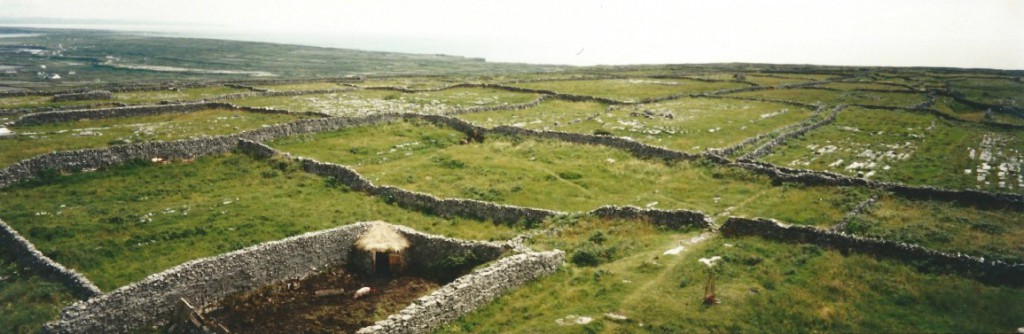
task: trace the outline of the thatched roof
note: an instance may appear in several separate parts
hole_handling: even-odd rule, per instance
[[[382,222],[374,222],[369,229],[360,236],[355,243],[355,247],[361,250],[377,252],[400,252],[409,247],[410,243],[406,238],[389,225]]]

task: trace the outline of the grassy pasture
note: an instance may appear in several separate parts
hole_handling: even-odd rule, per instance
[[[1024,246],[1019,242],[1024,236],[1024,228],[1019,224],[1021,212],[1010,210],[988,210],[971,206],[929,201],[917,201],[891,197],[882,197],[869,211],[858,216],[847,225],[847,231],[861,235],[918,244],[929,248],[950,252],[960,252],[989,259],[999,259],[1015,263],[1024,262]]]
[[[1024,145],[1024,133],[963,122],[949,122],[930,114],[907,112],[851,108],[840,113],[836,122],[783,144],[763,160],[786,166],[830,171],[850,175],[859,175],[880,180],[963,189],[976,189],[1020,193],[1024,192],[1024,184],[1021,180],[1020,162]]]
[[[848,208],[867,196],[856,189],[812,187],[789,184],[774,187],[769,179],[735,168],[711,165],[700,161],[669,164],[636,159],[624,151],[602,147],[526,138],[491,136],[482,144],[458,145],[464,135],[453,130],[414,122],[399,122],[326,133],[285,138],[269,143],[275,148],[296,155],[351,166],[375,183],[395,186],[445,197],[468,198],[525,206],[567,211],[589,211],[607,204],[644,206],[668,209],[696,209],[713,216],[728,214],[771,217],[799,224],[826,225],[834,224]]]
[[[511,228],[486,222],[457,219],[451,220],[402,209],[361,193],[349,191],[323,178],[303,172],[297,165],[287,161],[258,161],[243,155],[230,155],[198,158],[195,162],[154,165],[144,162],[94,172],[51,177],[39,182],[17,186],[0,191],[0,216],[37,246],[41,251],[64,265],[82,272],[104,290],[110,290],[190,260],[219,254],[262,242],[362,221],[383,220],[412,227],[422,231],[469,239],[508,239],[516,234]]]
[[[612,79],[610,80],[575,80],[516,83],[510,84],[514,86],[535,89],[549,90],[561,93],[594,96],[620,100],[631,100],[635,101],[678,94],[692,94],[710,92],[723,89],[745,87],[743,84],[726,82],[704,82],[682,79]]]
[[[534,248],[557,248],[567,251],[568,264],[553,275],[529,283],[438,331],[442,333],[518,333],[552,332],[569,333],[785,332],[1010,332],[1019,326],[1019,316],[1024,308],[1017,300],[1024,297],[1023,290],[990,286],[956,276],[924,274],[905,264],[856,254],[847,256],[813,246],[778,243],[756,238],[713,238],[694,244],[687,243],[699,232],[661,231],[637,222],[602,221],[584,217],[577,221],[563,222],[561,232],[552,236],[538,236],[531,242]],[[698,259],[722,256],[715,267],[718,304],[706,307],[702,302],[708,269]],[[605,317],[606,312],[627,316],[629,321],[617,322]],[[685,248],[677,255],[668,255],[663,252],[681,245]],[[582,325],[575,322],[580,317],[590,317],[593,321]],[[585,254],[598,254],[596,262]]]
[[[436,92],[408,93],[386,90],[356,90],[334,93],[276,97],[251,97],[228,101],[243,106],[268,107],[293,111],[310,111],[323,112],[337,116],[354,116],[390,112],[415,112],[433,114],[444,113],[461,108],[482,107],[489,107],[530,102],[539,97],[537,94],[519,93],[493,89],[467,88],[457,88]]]
[[[61,309],[76,300],[69,290],[62,284],[45,279],[15,262],[8,245],[0,243],[0,332],[7,333],[37,333],[39,328],[46,322],[56,317]]]
[[[658,103],[611,108],[598,103],[575,103],[560,101],[546,101],[536,107],[515,111],[500,111],[466,114],[459,117],[481,126],[513,125],[531,129],[560,131],[590,134],[601,133],[632,138],[644,143],[692,153],[697,153],[710,148],[721,148],[731,146],[762,133],[771,132],[783,127],[800,122],[810,117],[814,111],[803,108],[777,103],[724,99],[684,98]]]
[[[10,128],[19,135],[13,139],[0,140],[0,166],[5,166],[30,157],[54,151],[63,151],[90,148],[101,148],[113,144],[133,143],[149,141],[163,141],[204,136],[224,135],[254,129],[266,125],[289,122],[306,116],[286,114],[270,114],[254,113],[232,110],[210,109],[188,113],[176,113],[137,117],[81,120],[69,122],[18,127]]]
[[[834,91],[815,89],[783,89],[781,90],[767,90],[729,94],[729,96],[744,97],[751,97],[780,100],[787,100],[811,104],[826,105],[853,104],[888,106],[899,107],[909,107],[927,101],[926,94],[898,93],[868,92],[860,91]]]

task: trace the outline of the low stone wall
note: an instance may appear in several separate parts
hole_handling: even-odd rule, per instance
[[[382,198],[401,207],[412,209],[444,217],[464,217],[490,221],[507,224],[521,222],[538,223],[550,217],[565,214],[559,211],[521,207],[467,199],[455,199],[439,198],[429,194],[410,191],[395,187],[387,186],[377,186],[349,167],[299,157],[294,159],[300,163],[306,171],[317,175],[334,178],[354,190],[362,191]],[[244,144],[248,147],[246,151],[264,155],[277,151],[264,145],[252,142]]]
[[[306,119],[242,132],[237,134],[166,142],[151,142],[113,146],[106,148],[57,152],[44,154],[18,162],[0,170],[0,189],[22,181],[33,179],[42,172],[49,170],[55,170],[68,172],[89,169],[97,169],[139,159],[147,160],[156,157],[167,159],[186,159],[213,154],[229,152],[236,147],[239,139],[262,141],[299,134],[329,131],[343,128],[373,124],[400,119],[400,115],[376,115],[356,118],[332,118]]]
[[[668,149],[646,144],[620,137],[592,135],[576,133],[552,131],[541,131],[509,126],[499,126],[489,130],[488,133],[493,133],[514,136],[521,136],[551,139],[568,142],[581,144],[605,146],[623,150],[629,152],[639,158],[657,158],[669,161],[687,161],[696,159],[701,156]]]
[[[995,193],[969,189],[960,190],[948,189],[926,186],[912,186],[896,183],[878,181],[852,177],[829,172],[788,168],[751,160],[739,159],[733,165],[755,172],[765,174],[774,179],[789,182],[796,182],[809,185],[847,186],[859,186],[887,190],[904,197],[915,199],[952,201],[984,207],[1007,208],[1018,210],[1024,210],[1024,196],[1015,194],[1003,193]]]
[[[104,295],[71,305],[62,311],[60,320],[46,324],[43,333],[121,333],[138,332],[169,323],[179,298],[185,298],[200,309],[232,294],[250,290],[288,279],[304,277],[326,268],[346,266],[350,259],[353,242],[374,223],[356,223],[354,224],[264,243],[221,255],[190,261]],[[510,248],[506,245],[489,242],[470,242],[423,234],[407,228],[395,226],[397,231],[405,235],[411,244],[410,250],[423,246],[423,252],[435,252],[437,256],[456,251],[471,251],[485,261],[494,259]],[[421,260],[427,260],[427,254],[419,254]]]
[[[742,97],[722,95],[702,95],[699,97],[706,98],[729,99],[737,100],[754,101],[761,102],[780,103],[813,110],[817,110],[821,108],[821,106],[817,105],[794,101],[762,98],[752,97]]]
[[[444,324],[460,317],[490,302],[499,296],[534,279],[554,273],[563,263],[565,255],[561,250],[539,253],[530,252],[516,255],[502,259],[487,267],[480,269],[460,278],[429,295],[418,299],[401,311],[371,326],[360,329],[357,333],[363,334],[380,333],[429,333]]]
[[[15,230],[0,219],[0,242],[8,246],[13,253],[19,265],[31,268],[34,272],[44,277],[53,279],[68,287],[74,295],[80,299],[85,299],[100,295],[103,292],[84,276],[57,263],[36,249],[33,244],[23,237]]]
[[[740,159],[755,159],[770,154],[775,147],[784,143],[790,139],[800,136],[810,131],[812,131],[835,121],[839,112],[847,107],[845,105],[841,105],[833,109],[830,115],[816,122],[811,123],[790,132],[783,133],[751,152],[745,155]]]
[[[93,109],[58,111],[36,113],[25,115],[21,117],[12,124],[15,126],[22,126],[75,121],[83,119],[99,119],[119,117],[130,117],[145,116],[172,113],[184,113],[197,111],[211,107],[205,103],[191,103],[189,104],[160,105],[152,106],[139,106],[123,107],[103,109]]]
[[[916,265],[925,270],[950,271],[989,283],[1019,287],[1024,285],[1024,264],[1013,264],[1000,261],[987,260],[958,253],[954,254],[935,251],[920,246],[885,240],[859,237],[842,233],[832,232],[808,226],[786,225],[771,220],[730,217],[720,229],[721,233],[728,237],[744,236],[751,235],[779,241],[815,244],[820,246],[845,252],[856,252],[883,258],[889,258]]]
[[[633,206],[603,206],[599,208],[588,213],[588,214],[603,218],[645,221],[657,226],[669,229],[677,230],[689,227],[708,228],[713,228],[714,226],[710,218],[700,211],[680,210],[643,209]]]
[[[52,102],[78,101],[89,100],[108,100],[112,98],[111,92],[107,91],[98,90],[96,91],[92,91],[77,93],[73,93],[57,94],[52,97]]]

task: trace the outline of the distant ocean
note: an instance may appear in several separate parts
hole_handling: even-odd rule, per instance
[[[358,34],[328,32],[318,33],[252,31],[227,27],[203,25],[190,26],[186,25],[108,24],[67,24],[5,23],[0,20],[0,27],[9,27],[106,30],[132,32],[155,36],[174,37],[203,38],[288,44],[322,47],[419,54],[439,54],[477,58],[484,58],[490,62],[507,62],[549,64],[571,64],[584,65],[577,59],[563,58],[577,54],[578,47],[554,45],[531,41],[498,41],[491,39],[475,39],[452,37],[432,37],[409,35]],[[551,57],[560,53],[562,57]]]

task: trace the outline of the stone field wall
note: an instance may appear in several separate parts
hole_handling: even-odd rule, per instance
[[[491,202],[467,199],[440,198],[432,195],[389,186],[377,186],[350,167],[329,163],[320,162],[312,159],[297,157],[293,159],[300,163],[305,171],[322,176],[333,178],[351,189],[380,197],[398,206],[444,217],[464,217],[506,224],[522,222],[531,223],[538,223],[548,218],[567,214],[559,211],[500,204]],[[695,226],[704,228],[712,226],[710,219],[699,211],[644,209],[629,207],[606,206],[586,213],[586,214],[609,219],[635,219],[647,221],[653,224],[671,229],[681,229]],[[287,154],[260,143],[244,140],[239,142],[239,150],[263,158]]]
[[[54,261],[36,249],[33,244],[23,237],[15,230],[0,219],[0,242],[7,246],[13,253],[19,265],[31,268],[36,274],[56,280],[69,288],[76,297],[84,299],[99,295],[103,292],[84,276]]]
[[[1024,286],[1024,264],[1014,264],[970,256],[958,253],[939,252],[915,245],[892,241],[859,237],[843,233],[824,230],[809,226],[785,225],[771,220],[730,217],[720,229],[721,233],[727,237],[746,236],[751,235],[779,241],[814,244],[846,253],[853,252],[861,253],[883,258],[889,258],[916,265],[928,270],[950,271],[994,284],[1014,286]]]
[[[382,333],[429,333],[444,324],[454,320],[490,302],[499,296],[529,281],[554,273],[563,264],[565,253],[557,250],[543,253],[530,252],[519,254],[504,258],[484,268],[476,270],[468,275],[459,278],[427,296],[419,298],[402,311],[357,332],[361,334]]]

